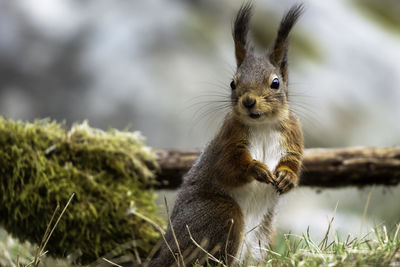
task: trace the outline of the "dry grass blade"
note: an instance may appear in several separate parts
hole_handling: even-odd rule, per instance
[[[399,252],[400,248],[400,243],[399,243],[395,250],[393,252],[389,260],[389,263],[391,263],[395,257],[398,252]]]
[[[75,195],[75,193],[73,193],[67,203],[62,211],[53,227],[46,240],[41,250],[40,254],[42,254],[50,238],[57,226],[59,222],[72,200]]]
[[[261,248],[260,246],[260,250],[265,251],[276,256],[281,257],[283,256],[277,252],[274,251],[268,248]]]
[[[186,226],[187,230],[190,238],[193,243],[201,250],[205,253],[206,253],[209,258],[210,259],[215,262],[219,264],[224,267],[227,267],[224,263],[216,258],[202,247],[196,242],[192,236],[189,228],[187,224]]]
[[[147,256],[147,257],[144,262],[148,262],[152,259],[159,249],[163,241],[161,240],[159,240],[156,245],[155,245]],[[144,266],[146,266],[145,264]]]
[[[140,258],[139,253],[137,249],[137,244],[135,236],[133,232],[132,233],[132,243],[134,255],[136,259],[136,262],[140,264],[142,263]]]
[[[323,239],[319,245],[320,248],[324,250],[325,249],[327,248],[327,244],[330,230],[334,219],[334,217],[332,217],[329,222],[328,227],[328,228]]]
[[[110,264],[114,266],[123,267],[123,266],[117,264],[103,257],[102,260],[103,260]]]
[[[375,188],[375,185],[372,186],[367,198],[366,203],[364,207],[363,215],[361,220],[360,229],[360,234],[361,236],[363,226],[365,221],[369,205],[372,194]]]
[[[178,262],[178,260],[175,255],[171,247],[167,241],[165,237],[165,232],[162,228],[161,226],[160,226],[149,218],[144,215],[139,213],[135,211],[132,211],[131,214],[133,214],[139,217],[152,225],[155,229],[159,231],[166,245],[174,258],[175,261]]]
[[[50,232],[49,233],[50,227],[51,225],[59,208],[58,204],[48,224],[44,235],[40,245],[35,255],[35,257],[33,261],[26,266],[30,266],[32,263],[34,267],[35,267],[39,266],[40,258],[48,252],[44,252],[44,250],[49,240],[57,226],[61,218],[62,217],[73,198],[75,194],[76,193],[73,193],[58,218]]]
[[[149,218],[142,214],[135,211],[133,211],[129,214],[133,214],[144,220],[149,223],[155,228],[156,228],[164,237],[165,233],[164,229]]]
[[[227,237],[225,245],[225,258],[226,262],[230,262],[228,260],[228,254],[227,249],[228,251],[228,245],[230,236],[234,222],[234,220],[232,219],[230,219],[230,224],[231,222]]]
[[[59,209],[59,204],[57,204],[56,208],[53,213],[51,218],[47,226],[46,230],[44,234],[41,242],[37,250],[36,251],[35,256],[33,262],[32,262],[34,266],[37,266],[39,262],[39,254],[41,253],[44,244],[47,239],[50,229],[50,227],[54,219],[56,214]]]
[[[177,240],[176,236],[172,223],[169,212],[169,210],[166,198],[164,195],[164,200],[166,208],[167,215],[169,223],[174,240],[177,247],[180,260],[181,261],[183,266],[185,267],[185,263],[181,251],[178,240]],[[179,260],[178,262],[178,266],[180,266]]]
[[[289,253],[293,252],[292,251],[289,239],[288,240],[288,236],[290,233],[288,234],[284,234],[284,240]]]
[[[49,252],[47,251],[46,251],[43,253],[38,255],[38,257],[39,259],[44,256]],[[28,267],[35,263],[35,260],[33,260],[27,264],[26,267]],[[37,267],[40,262],[40,261],[35,265],[33,266],[36,267]]]

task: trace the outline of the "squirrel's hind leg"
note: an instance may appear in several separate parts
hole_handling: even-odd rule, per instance
[[[239,207],[230,197],[214,196],[213,199],[197,199],[191,203],[191,209],[185,209],[184,216],[180,216],[172,219],[175,235],[174,237],[170,228],[168,228],[165,238],[177,257],[180,257],[177,250],[175,238],[178,242],[181,253],[186,266],[191,266],[195,263],[206,266],[206,262],[208,258],[208,264],[218,266],[216,262],[211,259],[213,257],[231,267],[235,259],[242,239],[243,225],[243,218]],[[163,244],[157,257],[151,261],[150,266],[178,266],[167,246]],[[201,249],[197,246],[200,245]]]
[[[193,250],[187,258],[189,263],[199,262],[203,266],[208,257],[208,264],[212,266],[218,266],[218,263],[210,259],[210,255],[230,266],[235,261],[242,238],[244,224],[242,215],[240,208],[234,200],[229,197],[219,196],[214,196],[213,199],[206,200],[197,207],[203,207],[193,211],[193,220],[187,224],[193,239],[205,249],[208,253],[205,253],[200,249],[197,246],[190,246]],[[188,230],[186,229],[189,239],[191,245],[194,243],[189,236]],[[200,222],[199,218],[202,218],[201,225]]]

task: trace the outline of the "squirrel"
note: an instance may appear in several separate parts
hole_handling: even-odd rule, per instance
[[[237,70],[230,84],[231,90],[231,108],[224,120],[222,126],[214,138],[206,147],[186,175],[173,209],[164,242],[154,257],[146,266],[190,266],[194,263],[205,264],[206,258],[210,265],[219,260],[229,266],[247,259],[259,262],[266,258],[266,247],[270,245],[273,233],[272,221],[275,213],[275,207],[281,195],[288,192],[298,185],[302,162],[303,142],[301,127],[298,119],[289,107],[288,94],[288,53],[289,33],[303,11],[302,4],[292,6],[282,19],[273,45],[268,49],[266,54],[256,55],[253,47],[247,40],[250,19],[252,15],[252,6],[249,2],[242,5],[235,18],[232,32],[234,41]]]

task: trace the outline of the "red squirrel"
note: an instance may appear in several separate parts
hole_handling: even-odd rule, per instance
[[[233,32],[237,70],[230,85],[232,106],[216,136],[205,148],[195,163],[186,175],[171,215],[171,222],[165,235],[165,241],[154,258],[147,266],[183,266],[183,262],[188,266],[194,263],[204,264],[207,257],[209,264],[215,264],[217,259],[229,266],[242,262],[261,262],[267,255],[266,247],[271,243],[273,231],[272,221],[280,195],[292,190],[298,184],[303,152],[303,139],[300,123],[296,116],[290,111],[288,99],[288,53],[289,33],[303,11],[302,5],[295,5],[285,14],[280,24],[275,41],[265,54],[257,55],[247,39],[249,24],[252,12],[252,5],[248,3],[241,6],[234,21]]]

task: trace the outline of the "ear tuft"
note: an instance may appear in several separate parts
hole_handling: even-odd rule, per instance
[[[234,21],[232,33],[235,45],[235,52],[237,64],[238,68],[240,66],[246,55],[247,51],[247,38],[249,27],[249,22],[252,15],[252,5],[250,1],[243,4],[239,10]]]
[[[291,30],[300,17],[304,10],[303,4],[298,4],[291,7],[289,11],[286,13],[281,21],[275,42],[272,50],[269,57],[272,64],[280,68],[285,80],[287,80],[287,66],[288,40],[289,34]]]

